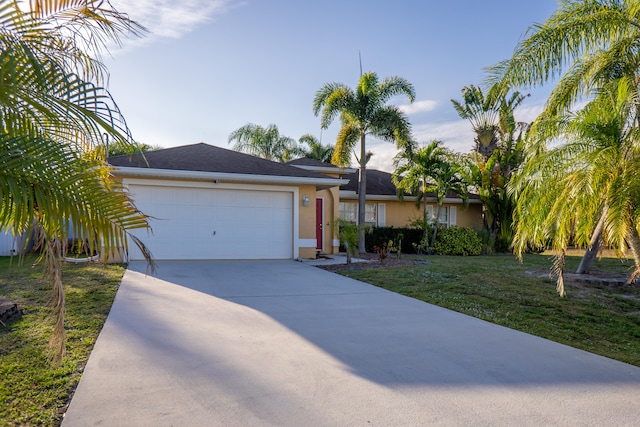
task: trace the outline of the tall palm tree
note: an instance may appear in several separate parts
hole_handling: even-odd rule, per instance
[[[278,128],[275,124],[271,124],[265,128],[259,125],[249,123],[232,132],[229,136],[228,141],[230,143],[236,141],[232,149],[272,161],[285,162],[290,160],[301,154],[301,150],[294,139],[280,135]]]
[[[476,144],[474,153],[465,157],[466,168],[465,179],[474,185],[483,203],[484,217],[484,226],[494,241],[495,249],[499,251],[505,251],[509,249],[513,235],[512,230],[513,198],[508,195],[506,189],[513,172],[519,167],[523,160],[523,131],[527,128],[526,124],[516,122],[513,111],[528,97],[516,91],[510,92],[504,85],[493,85],[485,96],[481,88],[471,85],[462,89],[463,101],[451,100],[460,117],[469,120],[476,135],[475,140]]]
[[[446,148],[442,146],[442,141],[435,140],[425,146],[410,152],[404,151],[399,153],[394,160],[396,169],[392,175],[392,180],[397,189],[397,195],[400,200],[404,200],[404,194],[415,194],[415,198],[416,208],[422,204],[423,212],[424,236],[425,241],[429,240],[427,225],[428,224],[427,201],[427,195],[435,190],[435,178],[443,168],[445,163],[449,162],[451,158],[451,154]]]
[[[97,149],[102,142],[102,135],[106,133],[112,141],[131,142],[128,128],[117,107],[106,90],[101,86],[106,80],[106,69],[96,57],[106,41],[116,40],[126,33],[140,34],[144,29],[102,1],[83,0],[31,1],[26,11],[17,1],[0,0],[0,62],[2,66],[0,93],[0,223],[0,229],[17,235],[25,233],[31,236],[36,229],[36,243],[42,247],[44,264],[54,293],[55,326],[50,345],[53,362],[59,365],[65,349],[64,318],[64,294],[62,286],[61,264],[67,237],[71,234],[86,238],[89,251],[99,250],[106,257],[116,249],[127,246],[127,230],[148,226],[147,217],[137,210],[120,185],[109,179],[109,167],[104,161],[104,150]],[[132,237],[150,261],[150,255],[139,240]]]
[[[339,113],[341,128],[338,134],[332,163],[338,165],[348,165],[351,154],[359,142],[359,160],[358,210],[358,226],[360,227],[358,248],[361,253],[366,252],[365,243],[366,164],[369,157],[366,148],[366,136],[370,135],[385,141],[395,142],[399,149],[411,149],[413,144],[410,124],[405,114],[400,111],[398,107],[386,104],[392,97],[398,95],[406,95],[411,103],[415,98],[415,90],[407,80],[396,76],[388,77],[380,81],[376,73],[370,72],[361,75],[355,91],[341,83],[327,83],[316,92],[313,103],[313,110],[315,115],[321,114],[321,128],[327,129]]]
[[[558,276],[558,291],[562,297],[565,293],[563,279],[564,255],[570,240],[582,245],[589,244],[593,234],[593,224],[599,224],[604,242],[618,251],[619,255],[624,254],[628,244],[635,259],[635,268],[628,279],[629,284],[640,275],[640,239],[638,232],[640,213],[637,209],[640,204],[640,152],[637,103],[638,94],[633,80],[625,78],[611,83],[580,111],[540,121],[537,135],[541,139],[528,147],[526,164],[513,181],[512,190],[517,196],[515,215],[516,232],[514,242],[516,253],[520,256],[529,244],[552,246],[558,253],[556,268]],[[548,139],[563,140],[563,144],[547,149],[544,144]]]
[[[309,147],[308,151],[303,149],[304,154],[302,155],[306,158],[315,159],[323,162],[330,163],[333,156],[334,151],[334,147],[330,145],[322,145],[320,141],[314,136],[310,134],[305,134],[299,138],[299,144],[305,144]]]

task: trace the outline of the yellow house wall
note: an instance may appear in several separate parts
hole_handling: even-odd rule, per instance
[[[316,253],[315,243],[316,235],[315,219],[316,203],[316,190],[315,186],[300,186],[297,201],[299,208],[299,242],[300,240],[299,255],[300,258],[316,258]],[[303,206],[303,197],[306,195],[309,199],[309,206]],[[310,243],[312,239],[314,243]]]
[[[483,225],[483,221],[482,204],[478,203],[477,204],[469,204],[466,208],[458,207],[457,212],[457,225],[469,227],[476,230],[481,230]]]
[[[385,203],[386,207],[386,220],[385,222],[386,226],[401,227],[407,227],[413,221],[422,217],[422,210],[418,209],[413,201],[405,201],[404,203],[400,201],[381,201],[377,203]]]
[[[407,200],[403,202],[398,200],[374,200],[368,199],[366,203],[384,203],[386,213],[385,226],[402,227],[408,227],[414,221],[422,218],[423,214],[422,205],[418,209],[413,201]],[[449,203],[444,203],[443,206],[456,207],[456,225],[461,226],[466,226],[478,230],[482,229],[482,204],[470,204],[464,209],[461,204]],[[341,201],[354,202],[358,200],[344,199]],[[340,215],[336,212],[336,218]],[[434,205],[432,202],[428,205]]]

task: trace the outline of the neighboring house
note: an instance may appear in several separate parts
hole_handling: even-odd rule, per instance
[[[316,256],[318,241],[322,240],[324,252],[335,253],[339,243],[333,240],[333,229],[322,228],[319,240],[316,218],[317,193],[324,194],[322,211],[332,218],[337,209],[338,186],[347,182],[338,178],[201,143],[139,154],[110,157],[108,162],[116,168],[112,174],[123,181],[136,205],[141,211],[152,217],[150,223],[153,231],[135,230],[134,234],[147,245],[155,259],[283,259],[312,258]],[[129,244],[129,260],[141,260],[142,255],[135,245]]]
[[[9,256],[16,255],[24,253],[25,249],[26,237],[26,233],[18,236],[14,236],[9,232],[7,232],[0,230],[0,256]]]

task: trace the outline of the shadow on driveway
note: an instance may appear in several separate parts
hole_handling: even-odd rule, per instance
[[[640,368],[608,359],[463,315],[294,261],[221,261],[213,262],[159,262],[157,278],[145,277],[143,263],[131,263],[65,420],[65,425],[88,425],[96,422],[168,425],[177,422],[187,425],[380,425],[483,424],[502,425],[633,424],[640,416]]]

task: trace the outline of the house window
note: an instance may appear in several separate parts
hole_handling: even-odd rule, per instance
[[[377,225],[377,204],[374,204],[366,203],[365,208],[365,223],[370,224]]]
[[[370,203],[365,203],[365,223],[374,226],[383,226],[385,213],[384,209],[384,204]],[[358,217],[358,203],[354,202],[339,202],[339,217],[343,220],[357,223]]]
[[[449,206],[442,206],[440,209],[438,220],[437,223],[447,226],[449,225]],[[438,208],[437,206],[429,205],[427,207],[427,216],[430,224],[436,223],[436,215]]]
[[[341,220],[357,223],[357,203],[347,202],[339,202],[339,216]]]

